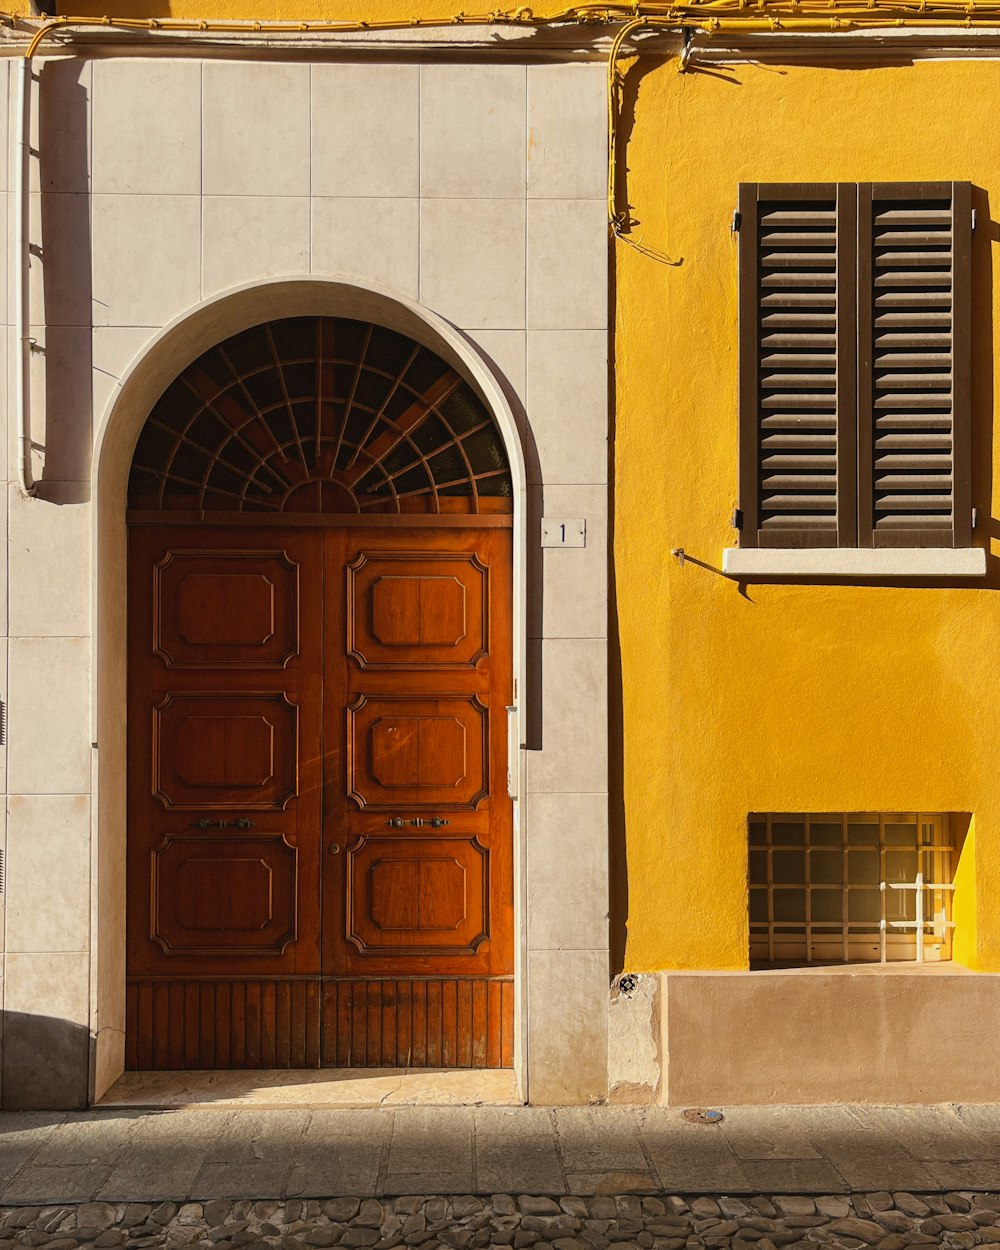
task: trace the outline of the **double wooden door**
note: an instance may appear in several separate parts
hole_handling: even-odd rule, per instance
[[[390,1066],[511,1067],[513,1052],[513,914],[511,805],[506,792],[506,707],[511,701],[511,532],[509,528],[137,526],[130,530],[127,890],[127,1067],[138,1070]]]

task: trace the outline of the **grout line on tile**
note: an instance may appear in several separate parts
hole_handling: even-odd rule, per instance
[[[523,296],[522,323],[526,332],[529,326],[528,314],[530,281],[529,262],[529,204],[527,192],[528,171],[527,170],[529,129],[528,89],[527,66],[524,70],[524,149],[523,192],[522,198],[524,227],[522,268],[523,276]]]
[[[393,1110],[389,1112],[390,1120],[387,1131],[383,1130],[380,1140],[380,1152],[375,1187],[376,1193],[380,1195],[384,1192],[388,1174],[391,1151],[396,1125],[396,1112]]]
[[[205,138],[204,85],[205,63],[202,59],[199,69],[199,169],[199,193],[200,207],[199,218],[200,240],[200,259],[199,288],[200,298],[204,300],[205,282],[205,240],[206,236],[205,225],[206,200],[205,191]]]
[[[424,193],[422,182],[422,120],[424,65],[420,63],[418,67],[417,84],[416,123],[417,133],[417,183],[416,187],[417,205],[417,297],[419,304],[423,302],[424,283],[423,278],[422,227]]]
[[[636,1137],[645,1161],[648,1172],[657,1186],[661,1191],[666,1188],[656,1168],[644,1134],[644,1118],[642,1114],[643,1108],[636,1107],[633,1118]]]

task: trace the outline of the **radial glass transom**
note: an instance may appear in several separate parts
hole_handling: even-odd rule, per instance
[[[130,509],[207,512],[463,514],[512,511],[511,475],[500,432],[482,400],[453,367],[424,346],[386,327],[344,318],[303,317],[272,321],[241,332],[207,351],[182,372],[157,401],[138,438],[129,481]]]

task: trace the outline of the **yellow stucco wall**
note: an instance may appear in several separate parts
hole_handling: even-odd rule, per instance
[[[415,16],[423,18],[450,18],[462,12],[472,15],[487,14],[499,8],[507,10],[507,4],[486,3],[465,3],[461,0],[337,0],[333,3],[329,0],[37,0],[38,11],[49,15],[143,17],[220,20],[290,21],[335,19],[349,21],[408,21]],[[539,17],[561,12],[567,5],[554,0],[530,6]],[[29,0],[8,0],[2,11],[22,16],[30,13]]]
[[[616,565],[624,695],[624,789],[629,894],[625,964],[630,969],[744,967],[747,959],[745,818],[751,810],[961,811],[974,814],[959,876],[957,957],[978,969],[1000,968],[1000,783],[994,722],[1000,697],[1000,583],[993,559],[988,587],[738,585],[719,574],[723,548],[736,542],[729,520],[737,497],[737,299],[735,241],[728,230],[740,181],[864,181],[969,179],[981,190],[975,248],[975,495],[982,535],[1000,538],[990,450],[995,387],[991,343],[996,310],[998,228],[989,211],[1000,198],[1000,165],[985,137],[996,130],[994,63],[920,62],[883,68],[744,64],[679,75],[671,64],[640,67],[628,193],[644,238],[683,260],[669,269],[620,246],[617,260]],[[690,557],[683,568],[669,552],[681,546]]]
[[[998,68],[990,61],[934,61],[866,67],[831,55],[815,66],[757,62],[699,67],[697,53],[690,73],[650,56],[631,63],[626,92],[628,191],[640,238],[681,260],[669,268],[618,244],[615,267],[615,567],[624,713],[624,809],[627,880],[625,967],[634,971],[747,966],[746,817],[751,810],[959,811],[973,814],[958,874],[956,958],[981,970],[1000,970],[1000,773],[995,725],[1000,699],[1000,562],[992,558],[988,587],[738,585],[720,574],[723,548],[737,541],[729,520],[737,498],[737,323],[736,244],[729,227],[740,181],[971,180],[977,188],[974,485],[981,529],[1000,553],[992,429],[995,392],[992,340],[996,309],[998,225],[990,219],[1000,196],[1000,162],[994,153]],[[147,16],[400,18],[446,15],[461,6],[428,0],[123,0],[112,12]],[[80,0],[73,12],[98,15],[110,8],[100,0]],[[669,553],[680,546],[688,554],[684,567]]]

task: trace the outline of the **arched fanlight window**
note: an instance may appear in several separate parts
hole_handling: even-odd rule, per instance
[[[448,363],[420,344],[385,327],[349,319],[306,317],[273,321],[238,333],[200,356],[166,389],[145,423],[134,454],[129,484],[129,507],[134,510],[281,513],[452,513],[511,512],[512,479],[500,432],[477,394]]]

